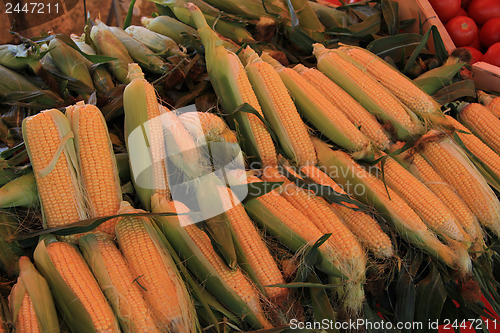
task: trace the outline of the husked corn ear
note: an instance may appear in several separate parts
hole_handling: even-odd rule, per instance
[[[9,297],[9,306],[12,317],[12,322],[16,332],[26,333],[47,332],[59,332],[59,325],[56,311],[50,290],[46,281],[38,272],[33,265],[28,257],[23,256],[19,260],[20,273],[16,283],[12,288]],[[7,332],[4,327],[5,320],[1,315],[0,331]]]
[[[260,295],[257,289],[242,272],[241,269],[231,270],[227,266],[215,252],[213,248],[209,237],[194,224],[185,226],[185,230],[194,242],[195,242],[206,258],[216,270],[226,283],[240,296],[256,315],[264,328],[270,328],[271,326],[266,318],[260,302]]]
[[[247,103],[251,106],[262,116],[262,111],[256,96],[241,62],[236,54],[225,49],[222,41],[217,35],[208,25],[202,12],[194,5],[188,7],[193,21],[198,31],[201,40],[205,48],[205,58],[208,75],[216,93],[220,100],[225,112],[231,114],[242,104]],[[245,138],[245,143],[244,148],[248,156],[257,158],[261,161],[263,166],[276,166],[277,162],[276,151],[271,137],[265,126],[262,122],[256,115],[245,112],[238,112],[235,116],[236,125],[238,129]]]
[[[460,139],[470,152],[490,169],[494,176],[500,178],[500,155],[495,152],[484,143],[476,136],[464,126],[453,118],[449,116],[446,116],[448,120],[457,131],[456,132]]]
[[[418,153],[413,153],[404,157],[410,162],[409,170],[435,194],[453,213],[458,221],[466,232],[476,240],[482,237],[482,231],[477,219],[457,193],[455,189],[441,177],[427,161]]]
[[[266,118],[270,123],[280,142],[282,147],[287,155],[291,156],[292,160],[301,165],[316,164],[316,155],[306,127],[302,120],[288,91],[285,85],[278,74],[271,65],[265,62],[247,45],[241,56],[246,64],[245,68],[250,81],[265,115]]]
[[[401,101],[411,110],[424,118],[431,114],[439,115],[439,106],[433,98],[420,89],[409,79],[404,75],[375,54],[363,48],[351,46],[345,46],[338,49],[348,55],[360,63],[365,70]]]
[[[83,186],[84,194],[88,204],[90,217],[102,217],[116,214],[120,206],[122,195],[116,162],[106,123],[100,110],[95,105],[85,104],[83,102],[66,108],[66,116],[70,123],[75,134],[75,143],[81,175],[81,182]],[[116,219],[111,219],[100,225],[97,230],[113,236],[115,232]]]
[[[500,118],[500,97],[497,97],[490,95],[487,94],[482,91],[478,91],[477,93],[477,97],[480,103],[487,107],[491,112],[499,118]]]
[[[347,153],[340,151],[333,151],[324,143],[317,139],[313,139],[317,152],[320,165],[326,169],[329,175],[335,178],[333,179],[342,186],[349,186],[353,189],[362,185],[363,191],[352,190],[352,195],[357,199],[366,204],[374,207],[400,234],[417,247],[421,248],[434,255],[451,267],[455,267],[458,259],[451,249],[440,242],[438,238],[430,231],[420,218],[408,205],[404,200],[389,187],[386,187],[382,181],[355,162]]]
[[[440,142],[428,142],[423,146],[422,155],[445,181],[455,188],[458,194],[464,201],[477,218],[482,225],[489,228],[497,234],[500,234],[500,203],[484,179],[473,165],[457,147],[451,143],[448,138]]]
[[[232,132],[224,121],[218,116],[209,112],[187,112],[179,115],[178,118],[182,123],[186,129],[196,141],[207,142],[216,141],[216,142],[220,141],[232,143],[236,143],[237,141],[236,135]]]
[[[296,71],[318,90],[335,106],[344,113],[347,118],[364,134],[375,143],[378,148],[382,150],[386,149],[390,143],[390,138],[376,118],[371,114],[343,89],[331,80],[325,74],[314,68],[308,68],[300,64],[292,68]]]
[[[46,250],[54,267],[65,283],[73,292],[88,313],[97,332],[118,332],[120,331],[114,314],[112,310],[93,275],[82,256],[74,246],[68,243],[56,241],[46,245]],[[58,304],[59,309],[70,304]],[[38,266],[37,258],[35,253],[35,260]],[[73,325],[79,325],[79,323],[70,323]],[[50,289],[54,289],[53,284]]]
[[[278,267],[267,246],[242,205],[230,189],[226,187],[219,187],[218,190],[228,218],[234,230],[244,252],[249,264],[255,273],[259,282],[262,286],[278,284],[284,284],[285,281]],[[265,287],[265,290],[270,299],[274,301],[282,301],[288,295],[288,289],[275,287]]]
[[[155,317],[160,331],[171,330],[185,332],[192,332],[192,302],[184,284],[181,279],[174,263],[167,250],[162,247],[150,220],[142,217],[121,217],[116,226],[116,231],[119,247],[131,269],[137,283],[141,286],[141,290]],[[138,213],[143,212],[123,205],[118,212],[125,213]]]
[[[336,144],[346,149],[357,152],[366,152],[370,144],[369,140],[354,124],[350,122],[342,112],[336,107],[319,91],[297,72],[290,68],[286,68],[273,58],[263,52],[261,58],[273,66],[278,73],[291,95],[294,99],[300,113],[315,127],[332,141]]]
[[[170,198],[170,192],[168,184],[168,172],[166,160],[166,156],[165,140],[163,134],[162,120],[161,115],[163,110],[158,103],[158,101],[154,87],[144,79],[144,75],[137,64],[129,64],[129,76],[130,82],[125,89],[123,94],[123,98],[125,117],[125,136],[128,154],[131,167],[131,174],[133,180],[141,179],[144,184],[136,184],[135,188],[142,203],[146,209],[150,209],[150,199],[153,194],[157,193]],[[138,129],[144,125],[144,133]],[[140,145],[142,139],[146,144]],[[141,178],[138,177],[142,173]]]
[[[57,109],[43,111],[33,116],[26,118],[23,122],[23,136],[34,172],[43,213],[44,227],[58,227],[87,218],[87,214],[82,191],[78,182],[78,174],[76,157],[70,125],[65,116]],[[75,242],[80,235],[63,236],[62,238],[69,241]]]
[[[318,69],[326,75],[345,90],[370,112],[384,121],[389,121],[394,128],[398,137],[404,139],[411,135],[420,134],[423,129],[422,125],[414,114],[409,110],[393,95],[366,72],[361,67],[356,61],[339,51],[335,50],[327,50],[322,44],[314,44],[314,54],[318,61]]]
[[[92,271],[96,277],[99,284],[114,310],[124,330],[128,332],[160,332],[160,330],[156,327],[152,312],[141,293],[141,288],[135,279],[125,259],[111,239],[105,234],[97,233],[93,235],[86,235],[79,240],[79,244],[84,256]]]
[[[373,252],[375,256],[383,258],[388,258],[394,255],[392,243],[389,237],[382,229],[376,220],[369,215],[361,211],[357,211],[350,208],[350,204],[346,203],[340,204],[333,203],[331,206],[333,210],[342,221],[357,238],[363,246]],[[301,171],[309,178],[318,184],[325,186],[330,186],[334,191],[343,194],[347,193],[332,179],[328,175],[318,168],[313,166],[301,167]]]
[[[500,137],[498,133],[500,129],[500,119],[490,112],[487,107],[477,103],[471,103],[461,110],[459,114],[459,120],[494,151],[498,154],[500,154]]]
[[[454,215],[447,207],[434,193],[402,166],[391,157],[387,157],[384,163],[379,163],[379,167],[384,170],[382,174],[384,182],[403,198],[408,204],[421,218],[424,223],[431,229],[440,234],[451,238],[458,241],[465,241],[464,232],[457,222]]]

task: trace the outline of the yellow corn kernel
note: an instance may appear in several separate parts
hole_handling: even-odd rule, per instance
[[[459,114],[459,120],[494,151],[498,154],[500,154],[500,136],[497,134],[500,130],[500,119],[490,112],[487,107],[477,103],[471,103],[462,110]]]
[[[36,333],[40,332],[38,321],[34,307],[31,299],[27,291],[26,291],[22,301],[21,307],[18,313],[17,318],[15,318],[15,326],[16,332],[23,333]]]
[[[78,156],[81,175],[81,180],[88,205],[90,213],[90,217],[100,217],[112,215],[116,215],[119,208],[122,197],[118,172],[111,142],[110,141],[106,123],[99,109],[93,105],[77,103],[77,105],[71,106],[66,109],[66,114],[72,126],[73,131],[75,134],[75,145]],[[111,219],[100,225],[97,230],[113,236],[115,232],[116,219]]]
[[[487,107],[491,112],[499,118],[500,118],[500,97],[496,97],[491,95],[489,95],[482,91],[478,91],[477,93],[477,97],[480,103]]]
[[[294,69],[325,96],[331,103],[344,113],[347,118],[364,134],[375,143],[378,148],[382,150],[386,149],[391,141],[384,129],[377,119],[364,108],[352,97],[345,91],[331,80],[325,74],[314,68],[308,68],[300,64],[294,67]]]
[[[65,282],[73,291],[89,314],[95,327],[97,332],[119,332],[113,312],[92,273],[81,255],[73,245],[63,242],[51,242],[46,248],[52,262],[55,267]]]

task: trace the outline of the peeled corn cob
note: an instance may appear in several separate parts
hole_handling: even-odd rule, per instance
[[[378,148],[382,150],[386,149],[390,143],[388,135],[376,118],[365,109],[352,97],[345,91],[331,80],[325,74],[314,68],[308,68],[300,64],[292,68],[296,71],[318,90],[335,106],[344,113],[347,118],[364,134],[375,143]]]
[[[78,157],[79,169],[81,173],[81,181],[89,209],[89,217],[101,217],[116,214],[119,208],[122,197],[119,177],[115,158],[106,123],[100,110],[95,106],[81,102],[66,109],[66,116],[71,124],[75,139],[76,152]],[[115,232],[116,218],[105,222],[96,229],[113,236]]]
[[[265,115],[277,136],[284,151],[288,155],[297,163],[301,165],[316,164],[316,154],[312,143],[309,137],[307,129],[295,107],[294,103],[288,92],[286,87],[279,75],[270,64],[264,62],[249,46],[239,55],[244,59],[245,69]]]
[[[478,91],[477,94],[478,99],[480,103],[487,107],[491,112],[499,118],[500,118],[500,97],[496,97],[487,94],[482,91]]]
[[[23,135],[35,176],[43,214],[44,227],[57,227],[88,218],[85,206],[83,194],[79,185],[76,155],[70,125],[66,117],[57,109],[43,111],[33,116],[23,119]],[[64,240],[77,241],[78,235],[64,236]]]
[[[214,114],[209,112],[187,112],[179,115],[178,118],[197,143],[200,144],[213,141],[222,141],[230,143],[236,143],[237,141],[236,135],[231,131],[225,122],[221,118]]]
[[[40,241],[34,253],[34,260],[41,273],[46,279],[54,297],[56,305],[66,323],[73,332],[120,332],[117,320],[112,310],[85,261],[75,246],[65,242],[60,242],[49,238]]]
[[[459,120],[494,151],[498,154],[500,154],[500,137],[498,134],[500,127],[500,119],[491,113],[488,108],[480,104],[475,103],[471,103],[461,110],[459,114]]]
[[[150,220],[139,217],[121,217],[116,226],[116,231],[119,247],[139,285],[142,286],[141,290],[157,321],[158,328],[162,331],[167,330],[173,330],[181,332],[194,332],[196,328],[196,321],[194,317],[194,309],[191,298],[168,251],[162,245]],[[118,213],[141,213],[142,211],[134,209],[124,203]]]
[[[314,44],[314,54],[318,61],[318,69],[340,86],[360,103],[364,107],[370,112],[380,119],[391,124],[394,129],[396,136],[401,139],[405,139],[412,135],[421,134],[424,129],[422,125],[414,113],[409,110],[394,96],[367,73],[360,68],[361,66],[353,59],[339,51],[326,49],[322,44]]]
[[[105,295],[113,308],[121,325],[122,329],[126,332],[161,332],[156,326],[152,311],[144,299],[141,293],[141,289],[124,258],[112,240],[105,234],[98,233],[84,235],[79,241],[79,245],[85,258]]]

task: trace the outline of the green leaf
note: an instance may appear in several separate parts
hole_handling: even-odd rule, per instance
[[[392,58],[395,62],[399,62],[403,60],[408,56],[412,54],[418,45],[419,45],[422,38],[422,35],[414,33],[405,33],[392,36],[383,37],[375,40],[368,44],[367,49],[382,58],[388,57]]]
[[[466,97],[476,97],[476,91],[475,84],[474,80],[463,80],[451,84],[441,89],[432,96],[437,100],[438,103],[443,105],[450,102]]]
[[[136,0],[131,0],[129,6],[127,14],[124,21],[123,28],[124,29],[125,29],[130,26],[132,19],[133,14],[133,10],[135,5]]]
[[[313,317],[316,322],[321,322],[325,319],[334,324],[329,327],[330,328],[323,331],[334,333],[338,333],[339,332],[335,327],[334,323],[336,322],[336,314],[333,309],[326,291],[324,288],[311,287],[308,290],[310,294],[311,304],[313,311]],[[321,281],[316,276],[312,276],[307,280],[312,283],[317,283]]]
[[[314,267],[319,257],[319,248],[332,234],[325,234],[317,240],[313,246],[308,248],[305,253],[302,260],[300,260],[300,264],[297,270],[297,273],[294,282],[305,282],[314,271]]]
[[[416,299],[415,308],[419,310],[415,312],[415,321],[426,323],[430,321],[434,321],[440,318],[443,307],[447,297],[446,289],[442,280],[441,276],[435,266],[433,264],[430,268],[430,272],[426,278],[418,283],[416,289]]]
[[[416,305],[415,303],[416,295],[416,289],[411,277],[404,269],[400,271],[398,280],[396,286],[396,291],[397,299],[395,309],[395,314],[397,321],[402,322],[412,322],[414,321]],[[420,311],[422,309],[417,309]]]
[[[349,26],[349,28],[333,28],[326,31],[327,34],[344,36],[361,37],[378,33],[380,31],[381,19],[380,14],[376,14],[370,16],[365,20],[359,23]]]
[[[396,35],[399,31],[399,16],[398,12],[399,10],[399,6],[398,2],[390,0],[382,0],[381,3],[382,14],[384,18],[385,22],[387,26],[389,35]]]

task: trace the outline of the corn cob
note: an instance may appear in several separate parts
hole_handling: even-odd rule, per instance
[[[153,53],[153,52],[140,42],[128,34],[122,29],[118,27],[107,27],[120,41],[127,50],[131,58],[147,71],[152,73],[163,74],[166,69],[166,65],[163,59]],[[104,25],[101,21],[99,24],[100,27]]]
[[[94,64],[89,60],[85,59],[85,62],[91,74],[94,85],[98,92],[105,94],[112,90],[115,86],[112,79],[111,75],[106,68],[104,64]],[[73,34],[70,37],[79,49],[83,52],[89,55],[94,55],[96,54],[93,48],[80,39],[82,38]]]
[[[5,44],[0,46],[0,65],[4,66],[10,69],[15,71],[19,71],[27,67],[31,67],[35,73],[41,66],[38,60],[39,56],[30,51],[29,49],[27,50],[24,44],[17,45]]]
[[[65,43],[56,38],[54,38],[49,42],[50,54],[56,66],[62,73],[83,83],[92,91],[94,87],[92,79],[85,62],[86,59],[78,52]]]
[[[487,94],[482,91],[478,91],[477,94],[478,99],[480,103],[487,107],[491,112],[499,118],[500,118],[500,97],[497,97],[490,95]]]
[[[194,332],[196,324],[192,301],[172,259],[160,241],[151,221],[145,218],[137,217],[121,217],[116,226],[116,231],[119,247],[132,271],[138,284],[142,287],[141,290],[154,315],[157,320],[157,324],[161,331],[172,329],[181,332]],[[118,213],[141,213],[142,211],[133,209],[129,206],[123,205]]]
[[[27,173],[11,180],[0,188],[0,208],[20,207],[34,207],[38,206],[39,200],[37,191],[35,178],[33,173]]]
[[[361,132],[374,142],[379,149],[384,150],[389,146],[390,142],[388,135],[376,118],[360,105],[357,101],[320,71],[314,68],[308,68],[300,64],[292,68],[297,72],[319,91],[351,121],[355,126],[359,128]]]
[[[220,141],[230,143],[237,143],[236,135],[232,132],[223,120],[215,114],[207,112],[187,112],[179,115],[178,118],[182,123],[186,129],[188,131],[198,144],[204,144],[207,142],[216,141],[216,142]]]
[[[66,108],[66,115],[72,127],[75,138],[75,143],[81,175],[81,181],[88,205],[90,217],[101,217],[116,214],[119,208],[122,197],[116,162],[106,123],[101,112],[97,107],[82,102]],[[105,222],[96,229],[112,236],[115,232],[116,218]]]
[[[357,152],[363,155],[367,153],[370,143],[369,139],[354,126],[339,109],[330,103],[326,97],[297,72],[289,68],[286,68],[268,55],[264,53],[261,58],[272,65],[279,75],[294,99],[300,113],[323,134],[336,144],[351,151]]]
[[[179,48],[179,47],[175,41],[169,37],[160,34],[150,30],[144,27],[131,25],[133,26],[126,27],[125,32],[149,48],[153,52],[161,54],[169,55],[186,56]]]
[[[168,37],[174,40],[178,44],[182,44],[183,40],[183,35],[198,36],[196,30],[174,18],[164,15],[153,18],[141,17],[141,22],[146,28],[152,31]]]
[[[373,252],[375,256],[382,258],[387,258],[392,257],[394,253],[391,240],[388,236],[381,228],[377,221],[365,212],[353,210],[348,203],[339,204],[333,203],[331,206],[333,210],[342,221],[358,239],[364,247]],[[325,186],[329,186],[336,192],[342,194],[347,194],[337,183],[321,170],[314,166],[307,166],[300,169],[306,176],[318,184]]]
[[[232,275],[242,275],[240,269],[230,270],[228,268],[214,252],[209,244],[210,251],[206,253],[202,252],[202,247],[191,238],[185,227],[193,224],[192,215],[186,215],[190,210],[180,202],[176,201],[169,202],[165,197],[155,194],[152,198],[152,210],[156,213],[184,213],[173,216],[161,216],[156,219],[158,225],[172,246],[191,272],[210,294],[214,296],[217,300],[236,315],[244,319],[244,322],[257,329],[263,327],[262,324],[267,324],[267,320],[262,321],[263,318],[261,313],[256,313],[251,309],[249,304],[243,300],[243,296],[247,299],[254,291],[249,294],[244,294],[239,292],[240,287],[234,288],[230,280],[224,278],[227,272],[231,272]],[[215,256],[211,260],[222,265],[218,266],[213,266],[205,254],[212,254]],[[246,279],[244,285],[250,284]],[[260,311],[261,307],[256,307],[256,310]]]
[[[144,299],[141,293],[141,288],[135,281],[135,279],[129,267],[124,258],[112,240],[105,234],[98,233],[84,235],[79,241],[79,245],[85,258],[103,291],[115,312],[123,330],[127,332],[160,332],[155,323],[151,310]]]
[[[433,167],[442,178],[449,184],[455,188],[458,194],[464,201],[468,207],[476,216],[482,225],[489,228],[496,234],[500,234],[500,203],[484,179],[460,149],[448,138],[440,142],[428,142],[423,146],[422,155]]]
[[[482,231],[478,221],[474,214],[470,210],[463,200],[459,197],[454,188],[444,180],[422,156],[418,153],[402,153],[403,160],[402,163],[408,163],[407,169],[408,169],[435,194],[453,213],[458,221],[466,232],[476,241],[482,238]]]
[[[9,304],[16,332],[23,333],[50,332],[59,332],[59,325],[55,307],[49,287],[45,279],[40,275],[31,262],[29,258],[22,256],[19,261],[20,274],[15,285],[12,288],[9,298]]]
[[[345,46],[338,49],[348,55],[361,64],[362,68],[365,70],[402,102],[412,111],[424,119],[432,120],[437,118],[442,120],[443,115],[440,111],[440,106],[434,99],[419,88],[407,77],[379,57],[367,50],[359,47],[349,46]]]
[[[459,114],[459,120],[468,128],[494,151],[498,154],[500,154],[500,138],[498,135],[498,131],[500,127],[500,119],[491,113],[488,108],[480,104],[475,103],[471,103],[461,110]]]
[[[294,103],[288,92],[286,87],[278,74],[271,65],[265,62],[248,46],[240,55],[246,65],[245,69],[267,120],[269,121],[286,155],[291,156],[292,160],[300,165],[316,164],[316,156],[313,145],[309,137],[307,129],[295,107]]]
[[[146,81],[142,72],[137,64],[131,64],[129,77],[131,82],[126,87],[123,94],[123,100],[125,116],[125,136],[131,169],[132,181],[142,204],[146,209],[150,209],[150,201],[152,194],[157,193],[169,197],[168,175],[165,145],[161,120],[161,110],[153,86]],[[141,130],[141,126],[145,127],[146,134]]]
[[[322,44],[314,44],[314,54],[318,61],[318,69],[341,87],[360,103],[367,110],[383,121],[391,124],[394,129],[396,136],[401,139],[405,139],[412,135],[419,134],[424,130],[422,125],[414,113],[409,110],[394,96],[374,79],[367,74],[355,60],[336,50],[327,50]]]
[[[248,264],[255,273],[259,283],[263,286],[277,284],[284,284],[285,281],[277,265],[263,240],[245,211],[243,206],[234,195],[232,191],[226,187],[219,187],[218,191],[225,207],[226,213],[246,257]],[[265,290],[269,298],[275,302],[284,300],[288,294],[288,290],[284,288],[278,288],[266,287]]]
[[[338,183],[346,189],[348,193],[365,204],[374,206],[377,210],[386,220],[392,224],[399,233],[411,243],[420,248],[435,256],[451,267],[455,266],[457,259],[452,250],[448,247],[440,242],[436,236],[432,233],[413,210],[407,205],[405,201],[390,188],[386,188],[382,181],[367,171],[354,161],[344,152],[331,150],[327,145],[317,139],[313,139],[318,155],[320,165],[325,168],[334,179]],[[362,191],[358,189],[361,185]]]
[[[482,162],[475,165],[481,170],[485,169],[479,164],[483,163],[489,170],[485,171],[483,174],[490,184],[492,186],[498,191],[500,191],[500,155],[496,153],[484,143],[480,139],[470,132],[467,128],[450,116],[446,116],[451,125],[457,130],[456,134],[469,151],[473,154],[473,156]]]
[[[432,230],[441,235],[446,236],[458,241],[470,241],[470,239],[465,239],[463,230],[456,220],[454,215],[447,207],[434,193],[402,166],[392,158],[386,155],[384,162],[379,162],[379,168],[384,171],[380,175],[385,183],[399,195],[420,217],[425,224]]]
[[[126,48],[116,36],[114,36],[112,32],[96,25],[91,28],[90,37],[96,46],[98,54],[109,56],[117,59],[110,62],[109,65],[110,69],[118,81],[122,83],[130,83],[127,77],[128,73],[128,65],[134,62],[130,56]]]
[[[44,227],[57,227],[88,218],[82,192],[78,182],[79,174],[70,125],[66,117],[57,109],[43,111],[38,114],[24,119],[23,124],[23,136],[34,172],[43,213],[43,219]],[[65,240],[76,241],[79,235],[64,236]]]
[[[248,103],[262,116],[262,111],[254,92],[239,58],[233,53],[227,50],[222,46],[222,42],[207,24],[203,15],[195,5],[187,6],[191,12],[191,16],[198,30],[200,37],[205,48],[205,55],[208,73],[213,86],[218,96],[221,100],[224,110],[230,114],[234,112],[237,107],[244,103]],[[235,116],[238,128],[242,133],[245,138],[245,149],[248,156],[253,157],[257,157],[261,161],[263,166],[277,165],[276,151],[270,135],[264,125],[256,115],[242,112],[238,112]]]
[[[50,238],[46,238],[40,241],[34,253],[34,259],[37,267],[46,279],[54,297],[57,309],[62,315],[63,319],[73,332],[120,332],[118,323],[112,310],[85,261],[75,246],[65,242],[60,242]]]

